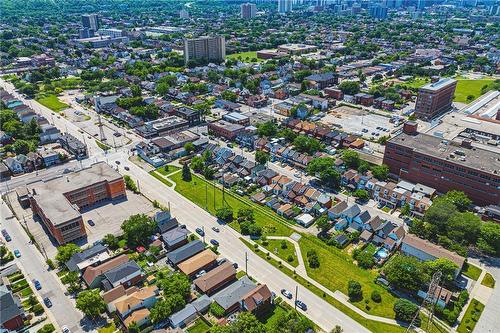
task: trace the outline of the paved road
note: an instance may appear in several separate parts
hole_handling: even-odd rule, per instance
[[[11,214],[9,208],[2,200],[0,204],[1,227],[7,229],[12,238],[11,242],[6,243],[10,250],[18,249],[21,253],[21,257],[16,260],[23,269],[28,280],[36,279],[40,281],[42,288],[39,292],[32,288],[39,296],[39,301],[43,303],[41,298],[49,297],[53,304],[48,313],[50,319],[55,320],[60,327],[66,325],[73,332],[91,331],[91,327],[87,321],[83,320],[83,315],[75,307],[73,300],[66,296],[58,279],[54,272],[49,272],[44,259],[38,250],[34,246],[29,244],[29,238],[22,228],[19,222],[14,218],[7,219]]]

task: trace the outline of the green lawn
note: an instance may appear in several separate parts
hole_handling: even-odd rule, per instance
[[[280,258],[281,258],[283,262],[286,262],[295,267],[299,266],[298,265],[298,261],[296,252],[295,247],[291,242],[287,240],[267,239],[267,245],[263,245],[261,241],[257,242],[261,245],[266,248],[269,252],[274,254]],[[283,240],[287,246],[284,250],[281,245]],[[293,260],[288,262],[288,256],[292,256]]]
[[[457,333],[468,333],[473,332],[475,326],[480,317],[483,310],[485,306],[481,303],[475,299],[473,299],[469,305],[461,322],[457,329]]]
[[[189,183],[182,179],[182,173],[177,173],[169,177],[176,183],[175,190],[182,195],[196,204],[205,209],[215,216],[216,210],[223,207],[223,199],[222,190],[198,176],[192,173],[192,179]],[[256,224],[262,227],[263,234],[267,236],[271,235],[282,236],[290,236],[293,230],[286,225],[286,220],[276,214],[267,207],[263,207],[256,204],[245,198],[240,197],[230,192],[230,190],[225,190],[224,201],[224,205],[232,208],[235,215],[240,208],[253,208]],[[229,225],[239,232],[239,226],[237,222],[234,222]]]
[[[69,107],[70,106],[60,101],[59,100],[57,96],[52,94],[44,97],[38,98],[37,97],[36,101],[55,112],[59,112]]]
[[[490,288],[494,288],[495,286],[495,280],[491,274],[490,273],[486,273],[482,281],[481,280],[481,284]]]
[[[230,59],[240,59],[240,56],[242,61],[253,62],[260,62],[265,60],[257,58],[257,51],[246,51],[248,52],[244,52],[227,55],[227,58]]]
[[[276,326],[277,320],[281,317],[287,314],[288,312],[285,308],[279,305],[275,305],[270,309],[263,314],[259,316],[258,315],[259,322],[260,321],[265,325],[267,329],[271,329]]]
[[[421,77],[417,77],[413,79],[403,83],[401,85],[408,88],[419,88],[424,85],[430,82],[430,79]]]
[[[378,275],[376,271],[372,270],[366,270],[358,267],[352,262],[353,258],[346,253],[332,246],[325,245],[322,241],[311,235],[303,235],[299,242],[301,249],[303,258],[306,258],[307,251],[314,250],[317,252],[320,263],[320,268],[310,268],[306,262],[306,268],[309,276],[319,282],[326,287],[333,291],[339,290],[347,295],[347,284],[349,280],[355,280],[361,283],[364,297],[363,301],[352,303],[364,311],[370,314],[383,317],[394,318],[393,306],[397,298],[391,294],[385,289],[374,282]],[[371,301],[370,296],[373,290],[377,290],[382,296],[382,303],[377,303]],[[369,300],[369,308],[366,307],[365,300]]]
[[[98,140],[95,140],[97,146],[103,150],[106,151],[110,149],[112,148],[106,144],[105,144]]]
[[[105,326],[98,329],[98,333],[112,333],[116,331],[116,327],[114,323],[113,322],[109,324],[108,324]]]
[[[246,275],[246,272],[242,270],[240,271],[238,271],[236,275],[236,278],[239,279]]]
[[[267,259],[266,254],[259,250],[256,251],[252,245],[244,239],[240,238],[241,241],[251,250],[262,258],[265,259],[271,264],[293,279],[298,283],[318,296],[323,298],[324,300],[344,313],[371,331],[377,333],[401,333],[405,332],[405,328],[403,327],[393,325],[367,319],[355,312],[334,298],[326,294],[321,290],[315,286],[310,284],[309,282],[299,275],[295,275],[292,271],[277,262],[277,261],[271,258]]]
[[[462,273],[464,275],[474,280],[477,280],[480,276],[482,269],[474,265],[469,263],[465,263],[464,266]]]
[[[205,333],[209,331],[210,327],[204,320],[200,319],[199,319],[191,326],[186,330],[190,333]]]
[[[163,166],[159,167],[154,171],[156,171],[161,174],[165,176],[178,170],[181,168],[173,165],[165,165]]]
[[[173,186],[173,183],[161,176],[157,171],[154,170],[149,172],[150,174],[151,175],[166,185],[166,186],[171,187]]]
[[[480,79],[476,80],[464,79],[458,78],[457,88],[456,88],[454,100],[455,102],[459,102],[468,103],[467,96],[472,95],[475,99],[481,96],[481,90],[483,86],[491,86],[495,80],[491,79]]]

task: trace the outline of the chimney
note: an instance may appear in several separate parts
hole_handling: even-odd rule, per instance
[[[472,140],[468,139],[463,139],[461,143],[461,147],[467,148],[470,149],[472,148]]]
[[[403,126],[403,132],[409,135],[414,135],[418,134],[417,128],[418,130],[418,126],[417,122],[413,121],[407,121]]]

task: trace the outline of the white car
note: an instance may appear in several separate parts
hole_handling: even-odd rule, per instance
[[[63,333],[71,333],[70,329],[66,326],[64,326],[61,328],[62,332]]]
[[[206,275],[206,271],[204,270],[202,270],[196,274],[196,278],[198,278],[204,275],[205,273]]]

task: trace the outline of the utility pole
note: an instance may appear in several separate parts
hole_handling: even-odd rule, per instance
[[[209,184],[205,183],[206,187],[205,185],[206,192],[205,190],[205,198],[206,206],[206,210],[208,210],[208,185]]]
[[[245,272],[248,277],[248,255],[246,251],[245,252]]]
[[[203,241],[205,244],[205,228],[206,227],[202,226],[203,236]]]
[[[296,311],[297,306],[298,294],[298,285],[296,285],[295,295],[294,310]]]

